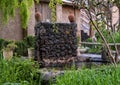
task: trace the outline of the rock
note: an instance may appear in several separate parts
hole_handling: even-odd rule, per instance
[[[36,24],[35,29],[35,38],[36,36],[35,43],[35,54],[36,58],[40,57],[43,58],[60,57],[72,56],[76,56],[77,54],[77,44],[76,29],[76,24],[74,23],[71,24],[67,23],[58,23],[54,24],[48,23],[41,23],[43,22]],[[55,29],[59,31],[58,32],[54,32],[53,30]],[[54,27],[56,28],[53,28]]]
[[[51,71],[49,72],[48,70],[44,71],[44,69],[41,73],[42,85],[49,85],[50,82],[55,83],[56,81],[56,77],[60,75],[64,75],[64,71]]]

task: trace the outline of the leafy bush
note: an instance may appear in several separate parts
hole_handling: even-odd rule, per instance
[[[22,55],[23,57],[23,55],[26,56],[27,56],[27,52],[28,48],[34,47],[35,38],[32,36],[27,36],[27,37],[20,41],[18,41],[16,42],[17,48],[16,47],[15,51],[18,55]]]
[[[0,39],[0,51],[4,48],[10,43],[13,41],[8,40]]]
[[[23,60],[18,58],[14,58],[11,60],[7,61],[2,59],[2,55],[0,55],[0,85],[5,85],[3,84],[8,85],[14,85],[16,83],[18,85],[41,85],[39,84],[40,80],[40,74],[38,72],[38,68],[37,64],[34,64],[36,63],[30,60]]]
[[[25,37],[23,41],[26,42],[27,46],[27,48],[34,47],[35,37],[33,36],[27,36],[26,39]]]
[[[95,45],[97,46],[89,45],[84,45],[90,48],[88,51],[88,53],[100,53],[101,51],[101,47],[103,46]],[[101,29],[101,31],[103,34],[108,43],[113,43],[113,41],[110,35],[109,36],[109,31],[105,29]],[[118,32],[112,33],[112,37],[114,38],[115,42],[116,43],[120,43],[120,31]],[[98,33],[95,34],[95,35],[97,39],[97,42],[102,43],[102,40]],[[92,42],[92,40],[93,39],[89,38],[85,41],[88,42]],[[110,49],[115,50],[115,47],[113,46],[110,47],[112,48]],[[119,45],[118,48],[120,48]]]
[[[107,42],[112,43],[113,43],[113,41],[110,35],[108,30],[104,29],[102,29],[101,32],[102,32],[104,36],[107,41]],[[116,32],[112,33],[112,37],[113,37],[116,43],[120,43],[120,31],[118,32]],[[97,37],[97,42],[102,42],[102,41],[98,33],[97,32],[95,36]]]
[[[105,67],[94,69],[86,69],[75,71],[77,70],[70,71],[66,71],[64,75],[62,76],[58,76],[56,80],[57,80],[55,85],[119,85],[120,83],[120,75],[119,77],[120,73],[120,65],[116,68],[112,66],[106,67]]]
[[[91,53],[95,54],[93,53],[97,54],[100,54],[102,50],[101,51],[102,47],[100,46],[99,46],[95,45],[97,46],[93,46],[86,52]]]
[[[116,43],[120,43],[120,32],[115,32],[114,34],[113,32],[113,37]],[[112,38],[107,39],[110,40],[108,41],[112,43],[113,42]]]
[[[28,36],[22,40],[18,41],[15,42],[15,45],[17,45],[15,50],[14,51],[16,54],[17,52],[17,55],[27,56],[27,49],[32,47],[33,49],[34,47],[35,37],[33,36]],[[4,47],[5,49],[7,45],[11,43],[13,43],[13,41],[8,40],[0,39],[0,52]]]
[[[85,44],[84,46],[89,48],[90,49],[86,52],[89,53],[97,53],[97,54],[101,53],[101,46],[99,45],[87,45]],[[89,38],[85,41],[87,42],[91,42],[92,44],[92,38]]]
[[[17,47],[14,52],[18,54],[16,55],[20,55],[24,56],[22,55],[26,56],[27,54],[27,43],[22,40],[21,41],[17,41],[16,43]]]

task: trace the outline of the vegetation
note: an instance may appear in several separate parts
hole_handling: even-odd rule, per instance
[[[88,45],[84,45],[90,48],[89,49],[88,52],[91,53],[100,53],[101,51],[101,46],[100,45],[94,46]],[[111,37],[109,36],[109,32],[105,29],[101,29],[101,31],[103,35],[107,41],[109,43],[113,43],[113,41]],[[114,38],[115,43],[120,43],[120,31],[113,33],[112,35]],[[95,42],[102,43],[102,39],[100,37],[98,33],[95,34],[95,35],[97,39],[97,41]],[[88,42],[92,42],[92,38],[89,38],[85,41]],[[115,50],[115,47],[113,46],[111,46],[111,50]],[[119,46],[118,47],[119,49]]]
[[[3,40],[5,39],[0,39],[0,51],[4,48],[6,47],[9,42],[10,41]]]
[[[56,21],[56,5],[58,4],[62,4],[62,0],[50,0],[49,6],[52,12],[51,13],[51,19],[53,23]]]
[[[0,85],[40,85],[40,79],[41,81],[40,76],[40,74],[38,72],[38,68],[37,63],[33,62],[35,61],[29,60],[25,60],[17,58],[17,56],[13,56],[15,57],[11,59],[12,60],[7,61],[3,59],[2,58],[2,54],[0,54],[0,78],[1,76],[0,81]]]
[[[24,28],[24,30],[27,26],[30,14],[30,7],[33,6],[34,1],[38,3],[40,1],[38,0],[8,0],[10,1],[6,0],[0,0],[0,11],[2,14],[3,21],[2,19],[3,23],[9,22],[7,21],[10,19],[12,19],[10,17],[14,18],[13,17],[15,16],[15,12],[18,8],[19,9],[19,13],[21,17],[20,16],[21,20],[22,28]],[[56,9],[56,4],[61,4],[62,2],[62,0],[50,0],[50,2],[49,6],[52,12],[51,14],[52,16],[52,21],[55,22],[56,18],[56,11],[55,13]]]
[[[14,46],[15,50],[14,48],[14,53],[16,53],[18,55],[23,56],[27,56],[27,52],[28,48],[34,48],[34,46],[35,38],[33,36],[29,36],[25,37],[23,40],[19,41],[15,41],[17,42],[13,41],[15,42],[8,40],[0,39],[0,47],[1,45],[0,50],[1,51],[5,48],[9,47],[10,49],[12,47],[13,48]]]
[[[105,0],[101,1],[91,0],[86,1],[84,0],[74,0],[74,4],[78,6],[79,8],[84,9],[88,16],[91,24],[94,30],[95,29],[99,35],[101,39],[103,44],[104,44],[104,48],[108,54],[108,56],[110,60],[110,62],[114,64],[116,67],[116,62],[118,62],[118,53],[119,55],[117,45],[115,43],[115,36],[113,36],[114,32],[116,32],[114,25],[113,27],[112,19],[112,15],[111,6],[115,4],[116,2],[117,4],[116,0]],[[113,56],[112,51],[110,45],[107,43],[110,43],[106,40],[109,39],[105,37],[107,36],[104,36],[100,28],[104,28],[103,29],[105,28],[102,26],[106,26],[107,31],[109,35],[109,37],[112,41],[113,44],[114,42],[114,47],[116,52],[116,56],[114,58],[114,54]]]
[[[22,27],[25,28],[26,28],[28,20],[30,15],[30,11],[29,10],[30,8],[33,4],[34,0],[4,0],[0,0],[0,12],[2,13],[3,23],[6,23],[10,18],[11,16],[13,18],[15,14],[15,10],[19,9],[20,11],[18,12],[20,12]],[[35,0],[35,1],[39,2],[39,0]]]
[[[16,54],[17,52],[17,55],[27,56],[28,47],[29,48],[34,48],[34,46],[35,38],[32,36],[27,36],[27,37],[20,41],[17,41],[16,43],[17,47],[14,51]]]
[[[58,76],[56,80],[57,80],[55,85],[119,85],[120,81],[120,77],[119,74],[120,76],[120,70],[119,72],[120,68],[120,66],[119,64],[117,68],[116,68],[113,66],[105,66],[98,68],[86,69],[76,70],[78,71],[74,70],[70,71],[66,71],[64,75],[60,76]]]

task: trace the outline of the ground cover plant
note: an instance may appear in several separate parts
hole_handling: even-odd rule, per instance
[[[18,58],[14,58],[8,61],[9,60],[6,60],[2,59],[2,54],[0,54],[0,85],[40,85],[40,74],[38,72],[38,67],[36,63],[31,60],[26,60]]]
[[[74,70],[70,71],[66,71],[64,75],[60,76],[58,76],[56,80],[56,84],[54,85],[119,85],[120,83],[120,75],[119,77],[120,73],[120,65],[117,66],[119,67],[109,66],[105,66],[98,68],[87,69],[77,70],[78,71]]]

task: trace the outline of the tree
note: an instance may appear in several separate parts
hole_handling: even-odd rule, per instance
[[[112,18],[111,9],[111,4],[113,4],[113,1],[109,0],[75,0],[72,2],[80,8],[80,9],[84,9],[86,12],[88,16],[90,21],[94,27],[97,31],[102,40],[102,41],[104,45],[104,50],[105,48],[108,54],[108,58],[110,59],[111,63],[113,63],[116,67],[116,63],[118,60],[118,52],[117,47],[115,43],[115,41],[113,35],[113,31],[114,33],[113,29],[114,29],[112,25],[112,20],[111,16]],[[114,46],[116,51],[116,55],[115,58],[111,51],[111,49],[108,43],[109,43],[106,37],[106,35],[105,37],[100,29],[101,27],[100,23],[101,24],[102,21],[102,25],[106,25],[108,27],[103,29],[107,29],[109,36],[109,38],[111,38],[114,44]],[[94,19],[93,17],[92,13],[93,15],[94,13]],[[112,30],[109,30],[110,29]]]

